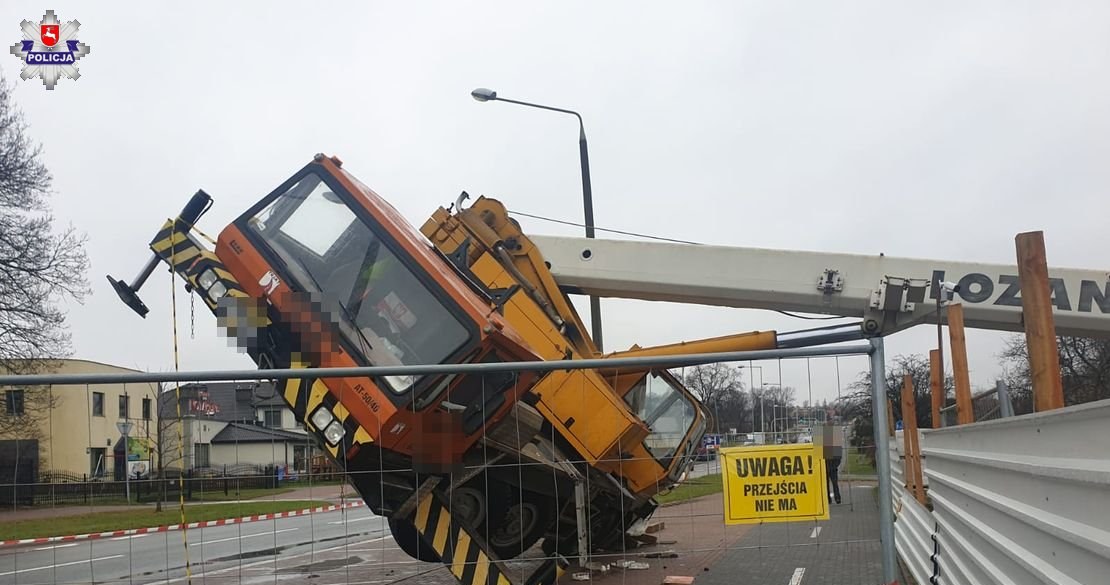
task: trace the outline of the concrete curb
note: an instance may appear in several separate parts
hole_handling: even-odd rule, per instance
[[[128,529],[96,533],[0,541],[0,547],[21,545],[88,540],[181,530],[183,525],[179,524],[152,527]],[[364,506],[366,504],[361,500],[346,503],[299,510],[199,522],[188,523],[183,526],[188,530],[193,529],[245,523],[328,512]]]

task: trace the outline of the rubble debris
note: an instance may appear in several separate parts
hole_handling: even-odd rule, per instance
[[[657,533],[665,528],[665,524],[662,520],[657,522],[654,522],[648,525],[645,531],[646,533],[651,534]]]
[[[694,581],[694,576],[667,576],[663,579],[662,585],[693,585]]]
[[[642,556],[645,558],[677,558],[678,554],[673,550],[667,550],[665,551],[660,551],[648,553],[644,553]]]

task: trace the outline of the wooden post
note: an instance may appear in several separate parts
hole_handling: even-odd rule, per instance
[[[892,437],[896,436],[895,431],[896,433],[895,420],[893,414],[893,405],[892,401],[888,398],[888,406],[887,410],[888,418],[888,434]]]
[[[930,351],[930,381],[931,403],[931,414],[932,428],[941,428],[941,409],[944,405],[946,396],[945,393],[943,379],[943,365],[941,362],[941,351],[938,349]]]
[[[968,424],[974,422],[974,409],[972,404],[965,335],[963,309],[962,304],[953,303],[948,306],[948,321],[955,387],[957,411],[957,424]]]
[[[912,487],[915,498],[921,503],[925,504],[922,469],[919,448],[918,429],[916,417],[916,402],[912,376],[908,374],[904,376],[902,392],[902,405],[904,444],[906,455],[906,463],[904,470],[907,476],[907,488]]]
[[[1047,269],[1043,232],[1037,231],[1018,234],[1015,238],[1024,324],[1034,398],[1034,410],[1040,412],[1064,407],[1057,341],[1055,333],[1052,301]]]

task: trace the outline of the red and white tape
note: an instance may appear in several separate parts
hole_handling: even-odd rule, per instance
[[[202,528],[269,520],[336,511],[342,509],[360,507],[366,504],[361,500],[357,500],[346,503],[299,510],[190,523],[183,525],[188,529]],[[107,532],[0,541],[0,546],[39,544],[118,537],[178,530],[182,528],[180,524],[153,527],[126,529]]]

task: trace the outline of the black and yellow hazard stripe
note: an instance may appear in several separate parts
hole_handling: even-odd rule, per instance
[[[459,582],[464,585],[513,585],[501,563],[488,555],[468,528],[455,521],[437,493],[433,492],[426,495],[418,504],[414,523],[426,542],[429,543]]]
[[[183,223],[168,220],[159,231],[151,242],[150,247],[155,254],[169,265],[174,272],[180,275],[194,288],[212,311],[216,310],[217,302],[204,292],[197,280],[202,273],[211,268],[217,279],[227,290],[226,296],[235,297],[247,297],[239,282],[215,253],[207,249],[191,234]]]
[[[359,447],[373,443],[373,438],[342,403],[330,391],[322,380],[309,377],[287,379],[281,385],[281,394],[297,420],[305,424],[308,429],[317,433],[322,438],[322,429],[315,428],[310,419],[311,414],[322,405],[330,411],[334,417],[344,425],[346,441],[336,446],[328,445],[325,440],[321,443],[337,462],[343,465],[349,454],[353,454]],[[290,368],[297,369],[307,368],[309,364],[295,359],[290,362]],[[357,398],[352,392],[351,399]]]

